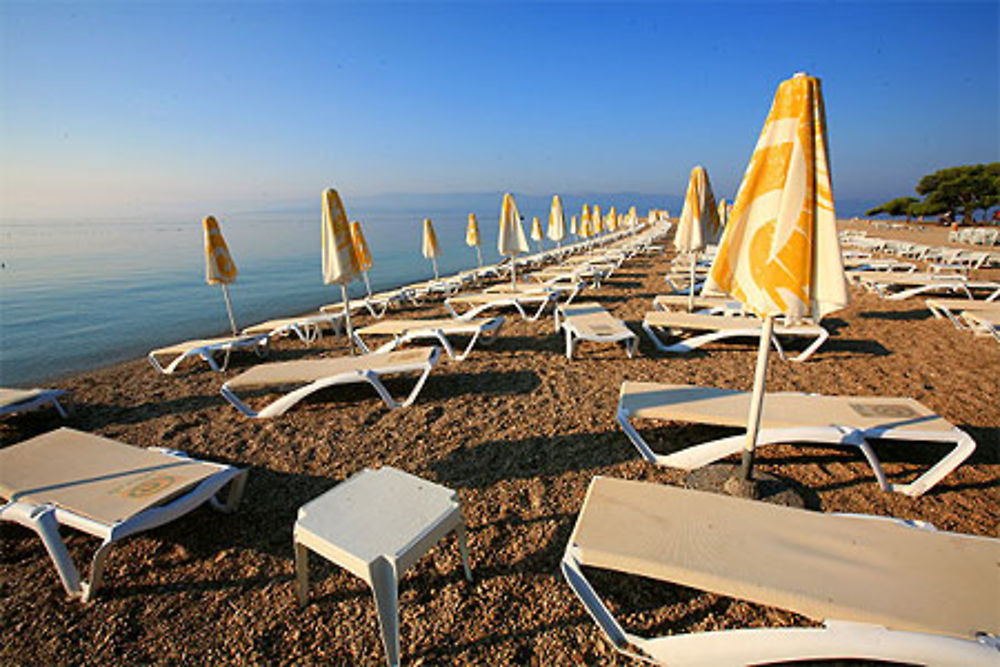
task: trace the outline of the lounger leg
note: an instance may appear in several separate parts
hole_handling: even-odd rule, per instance
[[[482,329],[477,329],[472,335],[470,340],[463,352],[458,356],[453,358],[457,361],[462,361],[467,357],[474,347],[481,334]],[[484,344],[486,344],[486,339],[484,336]]]
[[[463,357],[457,359],[453,348],[447,338],[441,330],[439,329],[433,331],[434,336],[445,350],[449,358],[461,361]],[[475,336],[473,340],[474,343]]]
[[[67,411],[60,403],[56,398],[53,398],[52,401],[53,406],[61,417],[64,419],[68,418],[68,415]]]
[[[35,532],[40,538],[51,559],[66,593],[71,597],[79,597],[83,595],[83,588],[78,570],[72,560],[60,535],[58,522],[54,515],[54,509],[50,506],[39,507],[14,501],[0,507],[0,518],[18,523]]]
[[[243,497],[248,476],[248,470],[243,470],[229,481],[229,489],[225,503],[220,502],[215,495],[210,499],[210,503],[214,509],[223,513],[232,513],[237,509]]]
[[[369,565],[369,579],[373,592],[380,624],[383,643],[386,651],[387,662],[392,667],[399,666],[399,633],[398,610],[398,579],[394,565],[381,555]]]
[[[976,446],[975,441],[963,431],[956,429],[952,432],[946,433],[905,433],[906,439],[915,439],[944,442],[955,442],[955,447],[946,456],[916,479],[908,484],[889,484],[887,489],[896,492],[916,498],[931,488],[952,472],[972,454]],[[886,432],[877,437],[893,438],[891,432]]]
[[[822,333],[817,337],[815,341],[808,346],[804,351],[792,359],[792,361],[801,362],[805,361],[813,355],[825,342],[829,337],[829,333],[824,329]]]
[[[300,607],[306,606],[308,599],[308,567],[309,553],[307,547],[297,542],[294,543],[295,563],[296,583],[295,587],[297,599]]]
[[[90,602],[103,581],[103,573],[106,560],[111,548],[112,544],[111,538],[106,538],[97,550],[92,560],[89,581],[83,589],[82,602]]]
[[[566,355],[568,360],[572,361],[572,356],[574,349],[574,338],[571,331],[568,327],[565,327],[566,347]]]
[[[472,582],[473,580],[470,565],[469,553],[467,543],[466,530],[464,520],[460,520],[455,529],[455,532],[461,556],[465,574],[467,581]]]
[[[362,352],[364,354],[370,354],[371,352],[358,333],[358,332],[355,328],[352,332],[352,338],[355,343]],[[394,340],[387,344],[388,348],[384,344],[378,351],[387,351],[393,349],[398,342],[398,338],[394,338]]]

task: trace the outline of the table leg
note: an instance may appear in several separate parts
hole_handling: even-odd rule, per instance
[[[456,536],[461,555],[463,565],[466,578],[469,582],[473,581],[470,566],[470,560],[467,546],[466,535],[466,531],[464,521],[460,521],[455,529]]]
[[[295,556],[296,582],[296,593],[298,600],[300,606],[305,606],[308,601],[308,548],[297,542],[294,544]]]
[[[369,582],[372,587],[377,609],[387,660],[390,667],[395,667],[399,665],[399,652],[398,591],[398,581],[394,564],[381,555],[369,564]]]

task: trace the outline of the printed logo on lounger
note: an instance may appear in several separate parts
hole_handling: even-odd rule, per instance
[[[175,481],[175,477],[168,475],[159,475],[147,478],[134,485],[123,490],[122,495],[133,498],[143,498],[157,493],[173,485]]]
[[[908,418],[919,417],[918,413],[910,407],[905,405],[883,404],[856,404],[852,403],[851,406],[859,415],[865,417]]]

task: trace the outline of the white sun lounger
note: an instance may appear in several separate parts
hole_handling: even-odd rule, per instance
[[[457,319],[471,319],[489,310],[506,307],[514,307],[523,318],[532,321],[537,320],[543,313],[546,307],[557,300],[559,294],[553,290],[538,290],[529,292],[504,293],[500,292],[495,293],[483,292],[458,295],[447,298],[444,303],[448,309]],[[537,307],[532,315],[528,315],[524,306]]]
[[[0,520],[16,522],[36,532],[42,540],[68,594],[89,601],[101,584],[105,561],[113,543],[127,536],[156,527],[181,517],[207,501],[217,510],[228,512],[236,508],[242,496],[247,472],[231,466],[198,461],[178,452],[157,448],[143,449],[91,434],[67,428],[62,428],[0,450],[0,494],[7,502],[0,507]],[[59,533],[59,526],[68,526],[103,539],[92,560],[88,582],[84,583]],[[229,491],[224,503],[216,497],[228,483]]]
[[[728,315],[739,314],[743,313],[743,304],[729,296],[696,296],[693,300],[693,307],[699,311],[714,314]],[[689,296],[670,293],[669,295],[658,295],[654,297],[653,304],[654,309],[664,311],[674,311],[687,312],[689,304]]]
[[[0,416],[19,413],[31,410],[47,404],[51,403],[61,417],[66,418],[68,413],[59,402],[58,397],[67,393],[63,390],[43,389],[28,389],[0,388]]]
[[[855,446],[862,451],[882,490],[917,496],[927,491],[953,471],[972,454],[977,445],[970,436],[912,398],[830,396],[788,392],[765,393],[757,447],[779,443],[810,443]],[[697,469],[741,451],[746,443],[745,433],[688,447],[668,455],[656,454],[632,424],[631,419],[652,419],[745,428],[750,402],[750,393],[725,389],[626,381],[621,386],[617,418],[626,435],[644,458],[659,465],[689,470]],[[884,439],[903,442],[939,442],[953,445],[953,449],[929,469],[907,484],[889,482],[868,439]]]
[[[979,300],[955,298],[950,299],[944,298],[930,298],[925,300],[925,304],[936,319],[946,318],[954,324],[958,329],[969,329],[968,325],[961,317],[961,313],[968,311],[981,311],[1000,314],[1000,300]]]
[[[209,339],[192,340],[161,348],[151,351],[147,357],[152,366],[161,373],[172,374],[180,363],[188,358],[199,357],[205,360],[213,371],[219,372],[225,370],[228,365],[231,352],[236,349],[253,348],[259,357],[266,357],[269,345],[269,336],[265,333],[232,337],[224,337]],[[159,357],[169,356],[174,358],[166,366],[162,365]],[[215,356],[220,353],[224,354],[224,359],[221,365],[216,361]]]
[[[651,311],[647,312],[641,326],[658,350],[670,353],[688,353],[713,341],[730,338],[760,337],[763,323],[759,318],[743,315],[724,316],[696,313]],[[805,349],[791,361],[806,361],[829,337],[829,333],[820,324],[806,323],[794,325],[775,323],[773,330],[772,343],[782,359],[786,359],[783,347],[778,340],[782,337],[805,337],[816,339]],[[664,330],[677,337],[683,332],[703,331],[701,334],[683,338],[672,344],[666,344],[655,331]]]
[[[488,318],[466,319],[451,318],[429,319],[393,319],[383,320],[353,331],[354,340],[366,354],[372,352],[361,336],[393,336],[391,340],[374,350],[375,353],[388,352],[409,341],[423,339],[433,339],[439,342],[450,358],[460,362],[467,357],[481,336],[484,344],[489,344],[497,335],[505,320],[502,316]],[[466,335],[471,337],[464,350],[458,355],[447,336]]]
[[[426,347],[408,350],[353,356],[260,364],[226,382],[221,389],[221,395],[245,415],[252,418],[268,418],[280,415],[311,394],[331,386],[363,382],[369,383],[390,409],[409,406],[416,398],[439,357],[439,347]],[[292,387],[297,387],[258,411],[253,410],[235,393],[241,390],[252,389]],[[401,401],[395,400],[381,381],[381,376],[401,373],[421,373],[408,397]]]
[[[993,311],[991,312],[966,310],[962,315],[970,330],[977,335],[991,336],[1000,342],[1000,312]]]
[[[945,666],[996,665],[1000,654],[1000,606],[997,595],[1000,539],[937,531],[930,525],[876,516],[827,514],[645,482],[596,477],[592,480],[560,567],[567,582],[617,651],[645,662],[682,667],[709,667],[847,658]],[[766,627],[683,633],[648,639],[625,631],[586,577],[582,567],[599,568],[652,579],[797,613],[822,624],[818,627]]]
[[[578,304],[559,306],[556,310],[556,328],[564,330],[566,338],[566,357],[571,360],[574,349],[583,340],[601,343],[612,343],[623,342],[629,359],[633,356],[638,343],[638,338],[623,321],[612,316],[606,309],[594,302],[587,302]]]
[[[572,303],[574,299],[586,285],[586,281],[580,278],[571,279],[567,276],[562,279],[558,278],[552,278],[542,283],[528,282],[520,282],[515,286],[505,282],[485,288],[483,292],[489,294],[535,294],[547,292],[555,292],[558,298],[563,298],[562,304],[567,305]]]
[[[242,334],[265,334],[272,337],[294,334],[304,343],[309,344],[318,340],[322,337],[322,327],[326,326],[333,331],[335,335],[339,334],[344,318],[343,310],[338,313],[328,313],[322,312],[296,317],[269,320],[244,329]]]

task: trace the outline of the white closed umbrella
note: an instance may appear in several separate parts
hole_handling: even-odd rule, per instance
[[[359,274],[359,263],[350,231],[345,209],[339,195],[335,189],[330,188],[324,191],[322,198],[322,230],[321,234],[322,252],[322,271],[325,284],[339,284],[341,289],[348,342],[353,354],[352,329],[350,318],[350,303],[346,285]]]
[[[422,253],[425,258],[432,260],[435,281],[439,280],[439,275],[437,259],[441,251],[431,219],[425,219],[423,223],[422,248]]]
[[[501,255],[510,257],[511,267],[512,287],[516,289],[516,255],[529,252],[529,247],[521,223],[521,219],[513,196],[509,193],[505,193],[503,197],[500,218],[500,227],[498,241],[498,250]]]
[[[566,224],[561,199],[558,195],[554,195],[550,209],[549,222],[547,230],[547,235],[549,239],[556,243],[558,249],[561,245],[561,241],[566,237]]]

